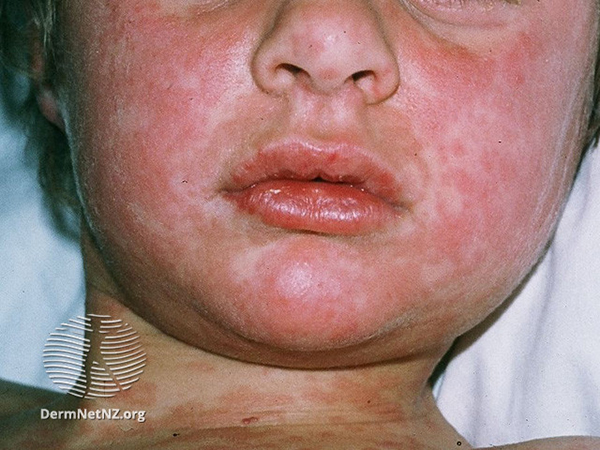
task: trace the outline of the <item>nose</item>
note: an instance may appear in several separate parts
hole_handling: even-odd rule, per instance
[[[254,54],[252,69],[256,84],[265,92],[277,95],[283,95],[298,86],[323,95],[331,95],[349,88],[359,90],[367,104],[380,103],[394,94],[398,88],[400,80],[398,64],[385,36],[381,18],[367,0],[289,0],[284,2],[275,15],[273,26],[265,36]]]

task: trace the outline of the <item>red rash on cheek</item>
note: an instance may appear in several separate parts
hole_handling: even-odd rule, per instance
[[[136,133],[135,139],[158,138],[156,130],[144,128],[159,126],[162,140],[176,144],[182,138],[192,139],[193,131],[207,128],[195,120],[209,119],[207,111],[218,106],[231,90],[231,84],[236,84],[236,78],[245,76],[233,61],[241,36],[232,31],[229,22],[224,22],[217,27],[211,27],[209,32],[193,22],[174,17],[161,17],[159,6],[139,5],[139,11],[130,11],[131,6],[124,3],[123,12],[118,3],[111,4],[108,11],[92,7],[88,13],[89,21],[78,23],[73,32],[77,44],[71,59],[79,96],[75,99],[81,108],[102,102],[93,109],[100,111],[94,119],[102,130],[103,121],[117,115],[123,134]],[[96,32],[85,33],[79,31],[87,26]],[[182,118],[188,118],[187,128],[180,126]]]
[[[405,88],[415,110],[413,124],[417,140],[423,143],[422,157],[426,160],[431,173],[429,204],[425,207],[432,215],[432,232],[438,235],[433,241],[446,244],[441,249],[468,264],[478,263],[470,258],[464,259],[469,253],[484,261],[490,245],[507,255],[514,254],[515,248],[539,245],[538,239],[543,240],[557,211],[556,199],[564,194],[573,169],[571,160],[578,145],[579,136],[564,136],[563,105],[578,101],[574,92],[563,88],[565,80],[571,80],[561,64],[557,64],[552,55],[557,45],[551,40],[546,42],[544,33],[534,32],[535,40],[530,34],[520,33],[510,45],[481,54],[458,47],[445,48],[439,45],[412,47],[423,61],[436,61],[435,64],[413,65],[405,74]],[[413,84],[427,87],[412,97]]]
[[[235,83],[240,71],[233,62],[236,46],[231,43],[240,38],[228,32],[228,24],[223,22],[221,32],[204,33],[192,22],[183,26],[172,19],[154,16],[152,9],[145,8],[137,14],[122,14],[118,4],[112,4],[105,20],[95,19],[105,27],[89,25],[96,33],[81,33],[89,39],[77,46],[76,51],[89,49],[74,58],[77,89],[76,105],[80,113],[72,116],[74,129],[82,129],[80,148],[87,149],[80,163],[83,188],[95,192],[85,198],[98,201],[89,209],[104,208],[109,215],[114,207],[106,198],[135,199],[135,204],[120,203],[115,206],[122,209],[121,219],[141,222],[147,218],[136,216],[136,211],[163,211],[165,216],[186,216],[185,206],[190,196],[200,197],[197,191],[218,168],[220,146],[216,144],[207,152],[199,146],[218,124],[211,121],[211,117],[227,99],[237,94],[229,84],[243,86],[244,82]],[[101,148],[102,158],[112,164],[95,164],[96,147]],[[204,162],[214,157],[214,170]],[[85,123],[94,123],[94,127],[87,127]]]

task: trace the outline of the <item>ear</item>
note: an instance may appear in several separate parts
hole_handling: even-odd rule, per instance
[[[38,106],[44,117],[59,128],[64,131],[65,127],[65,123],[59,107],[58,97],[55,88],[48,79],[47,75],[48,65],[49,65],[43,50],[43,46],[38,38],[31,43],[31,68]]]
[[[61,113],[59,109],[55,92],[51,87],[46,84],[44,85],[38,85],[36,95],[38,106],[42,114],[52,123],[62,130],[65,131],[65,124]]]

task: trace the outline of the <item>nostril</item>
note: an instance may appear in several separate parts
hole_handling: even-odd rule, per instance
[[[358,71],[352,74],[351,78],[354,83],[363,93],[368,103],[376,102],[378,97],[377,93],[382,84],[380,79],[378,83],[378,75],[375,71],[371,70],[364,70],[362,71]],[[381,98],[385,98],[385,94],[384,96]]]
[[[375,75],[374,71],[370,70],[362,70],[364,71],[359,71],[351,75],[352,78],[355,83],[365,79],[371,78],[375,76]]]
[[[282,70],[283,70],[292,74],[293,75],[297,75],[302,72],[306,72],[303,69],[295,65],[288,63],[283,63],[279,65],[277,69]]]
[[[269,65],[264,65],[258,66],[258,75],[259,85],[267,92],[281,94],[288,90],[303,74],[307,75],[306,71],[297,65],[289,63],[280,63],[269,67]]]

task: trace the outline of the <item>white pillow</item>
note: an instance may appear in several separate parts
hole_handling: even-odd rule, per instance
[[[82,264],[78,244],[57,234],[52,226],[50,217],[43,205],[43,197],[37,181],[36,164],[24,151],[25,141],[22,130],[10,121],[4,105],[0,102],[0,340],[0,378],[11,381],[58,390],[49,379],[43,367],[42,354],[46,338],[60,323],[83,313],[84,286]]]
[[[452,359],[438,387],[438,403],[445,416],[475,446],[497,445],[544,437],[567,435],[600,435],[600,155],[596,149],[586,155],[550,250],[522,290],[513,301],[475,330],[459,340]]]

